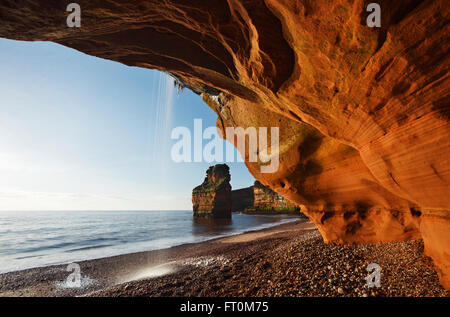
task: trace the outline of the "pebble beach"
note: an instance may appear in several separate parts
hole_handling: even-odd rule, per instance
[[[77,288],[64,287],[64,281],[68,274],[65,265],[46,267],[0,274],[0,296],[194,296],[297,297],[341,297],[404,296],[448,297],[450,293],[441,286],[431,260],[423,254],[423,244],[421,240],[363,245],[347,245],[341,246],[324,244],[319,232],[309,221],[302,220],[266,229],[194,244],[189,244],[162,250],[143,252],[81,262],[82,286]],[[368,287],[366,280],[369,274],[366,267],[371,263],[377,263],[381,269],[380,287]]]

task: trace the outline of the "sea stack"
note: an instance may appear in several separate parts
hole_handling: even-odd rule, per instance
[[[232,207],[230,178],[229,167],[225,164],[217,164],[219,165],[212,166],[208,168],[205,179],[202,184],[193,189],[192,197],[193,209],[193,215],[197,218],[231,218],[231,209]]]

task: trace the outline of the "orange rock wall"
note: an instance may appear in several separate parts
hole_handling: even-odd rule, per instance
[[[208,105],[218,113],[218,129],[228,126],[280,127],[280,170],[271,174],[261,174],[257,163],[247,163],[250,172],[260,181],[302,207],[302,211],[317,225],[326,242],[340,243],[389,241],[423,237],[425,250],[434,260],[443,285],[450,289],[450,198],[449,51],[450,40],[449,7],[446,0],[427,0],[378,1],[382,11],[382,28],[370,28],[365,25],[367,1],[328,0],[193,0],[189,2],[170,0],[77,1],[82,7],[82,28],[67,28],[65,24],[67,1],[4,0],[0,4],[0,36],[13,39],[53,41],[96,56],[135,66],[164,70],[175,74],[200,91]],[[213,88],[221,92],[217,101],[205,93]]]

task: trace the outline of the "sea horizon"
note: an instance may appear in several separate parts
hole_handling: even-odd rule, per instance
[[[168,248],[189,243],[194,243],[266,228],[285,223],[299,219],[299,217],[284,215],[251,215],[239,213],[234,213],[231,220],[204,220],[194,219],[191,210],[74,210],[41,210],[25,211],[0,211],[0,274],[28,269],[69,263],[140,252],[150,251]],[[60,213],[55,219],[55,213]]]
[[[95,212],[100,211],[112,211],[135,212],[141,212],[141,211],[145,212],[150,211],[148,212],[155,211],[193,211],[189,209],[16,209],[6,209],[4,210],[0,210],[0,212],[33,212],[37,211],[56,212],[62,211],[63,212],[80,212],[91,211]]]

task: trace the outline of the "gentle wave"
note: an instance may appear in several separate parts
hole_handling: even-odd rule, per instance
[[[97,245],[85,247],[73,249],[67,250],[64,252],[73,252],[85,250],[101,248],[111,246],[111,244],[105,244],[103,245]]]
[[[126,211],[122,212],[114,211],[91,211],[87,212],[65,211],[43,211],[41,212],[0,212],[0,219],[3,233],[9,232],[0,236],[0,273],[36,267],[68,263],[130,253],[167,248],[187,243],[194,243],[237,234],[253,230],[258,230],[299,219],[299,217],[233,214],[232,221],[214,221],[203,223],[196,221],[192,218],[192,211]]]

